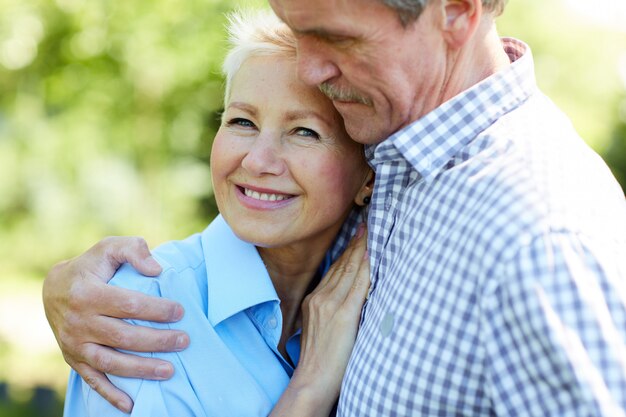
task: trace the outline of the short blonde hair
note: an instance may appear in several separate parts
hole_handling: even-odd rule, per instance
[[[230,47],[222,66],[222,71],[226,81],[224,96],[225,106],[230,98],[232,84],[232,80],[242,65],[248,58],[256,56],[265,56],[278,55],[296,58],[296,40],[290,28],[285,24],[270,10],[248,11],[240,10],[229,15],[227,28]]]

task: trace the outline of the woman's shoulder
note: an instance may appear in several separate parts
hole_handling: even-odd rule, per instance
[[[161,296],[159,289],[164,281],[172,279],[184,280],[184,276],[195,277],[199,271],[201,273],[204,266],[204,256],[201,241],[201,233],[196,233],[182,240],[177,240],[166,242],[153,249],[152,254],[162,268],[161,274],[155,277],[147,277],[139,273],[129,264],[125,264],[120,267],[109,283],[112,285],[143,292],[150,295]]]
[[[168,297],[163,291],[170,287],[174,291],[182,285],[194,283],[203,291],[206,286],[207,272],[206,268],[207,256],[220,259],[211,259],[212,263],[223,264],[224,259],[216,253],[224,251],[223,245],[228,246],[227,252],[240,252],[242,247],[233,247],[227,242],[238,241],[241,246],[253,246],[239,241],[222,217],[218,215],[201,233],[196,233],[184,239],[165,242],[152,250],[152,255],[162,267],[162,273],[156,277],[147,277],[140,274],[129,264],[125,264],[120,267],[110,282],[113,285],[142,292],[150,295]]]

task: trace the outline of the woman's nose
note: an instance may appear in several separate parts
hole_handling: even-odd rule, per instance
[[[286,170],[286,165],[281,153],[280,148],[279,140],[269,137],[269,135],[261,134],[255,138],[248,151],[241,163],[242,167],[252,175],[257,176],[261,176],[266,174],[275,175],[280,175]]]

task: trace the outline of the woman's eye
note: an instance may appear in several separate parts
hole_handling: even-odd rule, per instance
[[[253,128],[255,127],[254,123],[247,119],[243,118],[234,118],[229,120],[227,123],[230,126],[238,126],[248,128]]]
[[[305,137],[309,137],[313,138],[318,139],[320,138],[319,134],[315,131],[314,130],[302,127],[297,127],[294,131],[296,135]]]

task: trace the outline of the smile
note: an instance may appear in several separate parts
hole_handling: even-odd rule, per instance
[[[291,196],[286,194],[261,193],[243,187],[243,191],[246,196],[255,199],[263,201],[282,201],[291,198]]]

